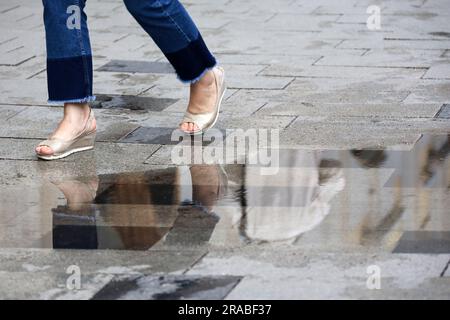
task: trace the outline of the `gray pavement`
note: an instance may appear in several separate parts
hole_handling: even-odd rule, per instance
[[[62,108],[46,105],[45,42],[40,1],[14,0],[0,2],[0,269],[0,299],[205,298],[228,299],[406,299],[450,299],[450,173],[450,32],[448,28],[450,4],[447,0],[317,0],[192,0],[182,1],[199,26],[206,41],[226,71],[229,86],[217,126],[221,129],[279,129],[282,167],[276,177],[262,177],[253,166],[177,166],[172,161],[173,142],[169,136],[182,117],[188,101],[188,88],[178,82],[162,54],[126,11],[121,0],[89,0],[87,6],[94,53],[94,92],[100,99],[94,105],[99,128],[96,149],[55,162],[38,161],[32,148],[49,134],[61,118]],[[381,29],[370,30],[366,23],[371,4],[381,8]],[[73,289],[68,284],[70,265],[80,269],[82,287]],[[380,288],[370,287],[373,265],[380,271]],[[187,199],[204,204],[200,208],[182,203]]]

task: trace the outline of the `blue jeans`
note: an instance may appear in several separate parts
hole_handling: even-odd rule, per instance
[[[49,103],[83,103],[95,100],[93,93],[93,78],[92,55],[86,16],[84,10],[87,0],[43,0],[47,51],[47,74],[49,97]],[[124,0],[127,9],[158,46],[175,69],[179,79],[184,82],[193,82],[197,80],[209,69],[215,66],[216,60],[209,51],[192,19],[178,0]]]

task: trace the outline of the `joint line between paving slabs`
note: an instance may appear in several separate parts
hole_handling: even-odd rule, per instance
[[[261,70],[256,73],[256,76],[258,76],[272,65],[268,64],[266,64]]]
[[[334,46],[334,48],[338,48],[341,44],[345,42],[347,40],[343,39],[345,40],[342,40]]]
[[[264,19],[264,23],[266,23],[273,19],[274,18],[278,15],[278,13],[274,13],[274,14],[270,16],[270,17],[265,20]]]
[[[13,10],[20,8],[20,5],[15,5],[17,6],[11,7],[2,11],[0,11],[1,14],[6,13]]]
[[[423,70],[423,73],[420,77],[421,80],[425,80],[424,77],[429,70],[431,68],[427,68]]]
[[[19,114],[25,111],[26,109],[27,111],[27,108],[23,108],[23,109],[15,113],[7,118],[6,117],[6,121],[8,121]]]
[[[239,285],[243,278],[242,276],[240,279],[238,279],[232,287],[224,297],[223,300],[226,300],[227,298],[235,288]]]
[[[408,93],[400,102],[400,103],[404,103],[407,98],[412,94],[412,91],[407,91]]]
[[[34,54],[33,56],[26,59],[16,64],[0,64],[0,66],[13,67],[17,67],[24,63],[29,61],[35,58],[36,57]]]
[[[438,119],[440,115],[445,107],[446,104],[442,104],[438,111],[434,116],[433,119]]]
[[[131,134],[135,132],[137,130],[141,128],[142,128],[142,126],[138,126],[138,127],[131,130],[127,133],[123,135],[123,136],[116,140],[117,143],[121,143],[121,140],[126,138],[127,137]]]
[[[440,277],[444,277],[444,276],[450,265],[450,260],[449,260],[443,270],[440,275]]]
[[[153,152],[144,160],[143,164],[147,164],[146,162],[157,152],[162,149],[163,145],[159,145],[159,147]]]
[[[324,58],[324,56],[320,56],[319,58],[312,63],[312,66],[316,66],[314,65],[320,61],[320,60]]]
[[[152,85],[152,86],[148,88],[143,90],[136,95],[137,96],[141,96],[143,94],[156,87],[156,85]]]
[[[268,102],[265,103],[256,110],[255,111],[250,114],[253,115],[254,115],[263,108],[267,105],[268,105]]]
[[[37,72],[34,74],[26,78],[28,80],[34,78],[34,77],[39,75],[46,71],[46,68],[42,70]]]
[[[224,100],[227,101],[242,90],[243,89],[238,89],[228,97]]]
[[[4,41],[0,42],[0,45],[3,45],[4,44],[15,40],[19,38],[17,36],[12,38],[11,38]],[[445,51],[444,52],[445,54]]]
[[[296,79],[294,76],[291,80],[292,81],[290,81],[280,90],[284,90],[288,88]]]
[[[36,161],[37,163],[38,159],[24,159],[10,158],[6,158],[0,157],[0,161]]]
[[[294,117],[284,129],[284,130],[291,126],[299,117],[298,115]]]
[[[197,259],[184,271],[183,272],[182,274],[184,275],[191,270],[192,270],[192,268],[204,258],[209,252],[208,251],[204,253]]]
[[[112,42],[116,43],[130,36],[130,34],[127,34],[123,36],[118,38],[119,39],[116,39]]]

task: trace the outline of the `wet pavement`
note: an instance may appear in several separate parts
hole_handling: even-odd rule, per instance
[[[366,1],[362,0],[330,1],[277,0],[276,6],[269,0],[215,0],[215,5],[199,0],[183,1],[198,23],[206,40],[226,69],[229,87],[215,132],[227,142],[235,130],[267,129],[279,133],[276,170],[267,176],[268,167],[250,161],[250,154],[217,163],[176,163],[173,152],[180,142],[174,131],[186,109],[188,90],[178,82],[161,53],[127,14],[121,0],[98,0],[87,3],[94,54],[96,103],[92,104],[99,124],[96,149],[53,162],[39,161],[33,153],[34,146],[48,135],[61,118],[61,108],[46,106],[45,55],[40,1],[14,0],[0,4],[0,27],[8,32],[0,35],[0,299],[409,299],[450,299],[450,72],[450,44],[447,30],[450,7],[445,0]],[[382,23],[381,30],[369,30],[366,25],[368,5],[381,5]],[[201,148],[215,147],[217,140],[205,139],[196,145]]]
[[[202,267],[212,253],[226,252],[236,258],[241,256],[240,250],[247,250],[257,257],[263,257],[274,250],[295,258],[299,254],[313,257],[333,253],[342,257],[355,254],[366,259],[367,266],[377,264],[381,256],[388,254],[394,258],[406,254],[422,255],[443,254],[442,265],[435,270],[436,279],[444,275],[450,253],[450,174],[450,135],[423,135],[411,150],[382,149],[338,150],[290,149],[280,150],[280,168],[276,175],[262,175],[259,166],[249,164],[201,165],[158,167],[144,171],[109,174],[97,174],[95,165],[88,168],[91,174],[76,176],[55,171],[49,166],[39,174],[46,177],[40,185],[6,186],[2,189],[1,229],[0,248],[30,248],[97,250],[117,250],[136,251],[145,257],[148,252],[203,252],[204,258],[193,255],[190,260],[189,272],[195,275],[196,266]],[[167,279],[143,272],[138,265],[136,270],[128,268],[102,282],[91,294],[92,299],[152,299],[201,298],[212,289],[218,293],[209,298],[225,298],[245,275],[231,273],[229,278],[216,278],[224,272],[199,278],[182,276]],[[19,201],[21,194],[39,194],[39,201]],[[32,264],[29,268],[44,272]],[[444,290],[439,297],[447,296],[448,291]],[[66,297],[60,293],[52,297]]]
[[[43,181],[41,185],[4,188],[2,194],[3,199],[1,232],[0,247],[25,248],[144,250],[176,247],[181,248],[210,247],[225,248],[274,243],[291,245],[306,250],[349,252],[354,250],[403,253],[450,253],[449,237],[450,135],[432,136],[421,137],[412,150],[314,150],[286,149],[280,151],[280,168],[276,175],[262,175],[258,166],[247,164],[173,166],[163,169],[97,175],[95,165],[90,168],[92,176],[55,176]],[[17,195],[26,193],[41,194],[40,202],[21,202],[21,210],[17,212]],[[42,175],[53,176],[50,166]]]

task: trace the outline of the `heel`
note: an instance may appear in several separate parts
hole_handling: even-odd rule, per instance
[[[85,150],[89,150],[86,148],[90,148],[90,149],[94,147],[96,135],[96,131],[93,132],[88,134],[87,134],[82,137],[78,138],[76,142],[73,143],[72,148],[78,148],[76,149],[82,148]]]

